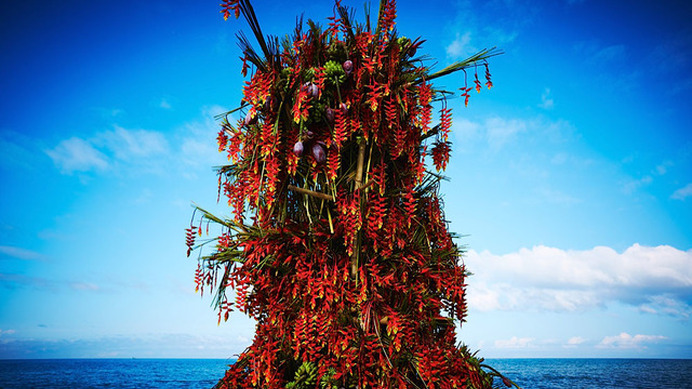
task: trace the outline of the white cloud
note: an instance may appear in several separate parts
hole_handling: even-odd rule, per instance
[[[644,335],[638,334],[633,336],[624,332],[614,336],[607,336],[595,347],[602,348],[634,349],[639,349],[646,348],[645,343],[653,343],[667,339],[665,336],[659,335]]]
[[[449,13],[458,15],[456,19],[450,24],[454,32],[466,32],[456,34],[455,42],[459,41],[458,46],[464,47],[464,36],[468,34],[472,38],[475,47],[509,47],[511,42],[517,39],[524,30],[531,27],[538,15],[538,8],[527,3],[514,1],[495,1],[483,2],[458,1],[449,3]],[[493,15],[493,23],[487,23],[483,15],[489,15]],[[475,48],[469,47],[465,54],[469,54],[477,52]],[[466,45],[471,45],[466,41]]]
[[[229,355],[240,354],[249,344],[248,339],[252,339],[252,327],[244,328],[236,328],[232,337],[227,331],[217,331],[217,335],[205,335],[178,333],[162,333],[134,335],[56,339],[10,338],[3,342],[2,354],[4,358],[101,358],[107,357],[128,358],[132,357],[145,358],[211,358],[226,359]],[[10,332],[1,332],[0,335],[5,334]]]
[[[476,48],[470,45],[471,39],[471,32],[467,32],[463,34],[457,33],[454,41],[446,47],[446,52],[448,57],[453,58],[458,58],[469,55],[478,51]]]
[[[626,54],[626,50],[624,45],[611,45],[600,49],[597,51],[591,59],[595,63],[600,63],[613,61],[620,60],[624,58]]]
[[[39,253],[34,251],[12,246],[0,246],[0,253],[8,256],[20,259],[27,260],[33,260],[42,259],[45,257]]]
[[[684,200],[688,197],[692,196],[692,183],[690,183],[685,186],[676,190],[671,196],[672,199],[679,200]]]
[[[140,130],[128,130],[116,125],[113,131],[107,131],[99,134],[93,142],[111,151],[115,158],[124,161],[130,161],[134,159],[152,156],[164,153],[168,150],[168,145],[166,139],[162,133],[156,131]]]
[[[508,340],[496,340],[493,345],[497,348],[508,349],[527,348],[532,346],[532,342],[536,339],[532,338],[526,338],[528,337],[520,338],[515,336]]]
[[[582,202],[582,200],[561,191],[547,188],[536,189],[543,199],[544,199],[551,203],[569,205],[580,203]]]
[[[78,282],[72,282],[74,283],[70,283],[70,288],[80,291],[98,291],[102,289],[97,285],[92,283]]]
[[[646,175],[641,178],[627,181],[622,183],[622,189],[625,194],[631,194],[641,188],[649,185],[653,182],[653,178],[649,175]]]
[[[545,88],[543,93],[541,96],[541,102],[538,107],[548,110],[552,109],[554,106],[554,101],[550,95],[551,92],[549,88]]]
[[[171,169],[180,169],[183,177],[194,177],[200,169],[210,173],[212,166],[217,166],[227,162],[225,154],[219,153],[215,143],[220,123],[215,119],[216,115],[229,111],[221,106],[214,105],[202,109],[201,116],[184,124],[173,130],[165,133],[159,131],[140,129],[129,129],[114,125],[111,130],[98,132],[87,138],[74,137],[60,142],[54,149],[46,151],[63,173],[68,174],[75,172],[100,172],[107,169],[112,172],[134,174],[159,174],[170,173]]]
[[[639,178],[630,178],[620,181],[620,185],[623,193],[630,195],[640,190],[641,189],[652,185],[657,178],[666,175],[669,167],[675,166],[675,163],[669,160],[665,160],[653,168],[652,168],[649,173],[644,175]],[[692,194],[692,183],[685,187],[680,189],[671,195],[671,198],[676,199],[683,200],[686,195]],[[623,163],[629,164],[634,163],[636,158],[633,154],[622,160]],[[687,189],[687,194],[685,194],[685,189]]]
[[[648,247],[635,244],[620,254],[610,247],[599,247],[589,250],[578,251],[539,246],[504,255],[496,255],[486,251],[478,253],[471,249],[465,256],[464,261],[468,270],[475,274],[468,286],[468,300],[470,308],[483,311],[500,310],[529,310],[576,311],[588,309],[616,301],[635,306],[646,312],[689,317],[692,294],[692,250],[682,251],[669,246]]]
[[[668,160],[664,161],[660,164],[656,166],[655,170],[655,174],[661,176],[665,175],[668,171],[668,168],[673,166],[675,165],[672,161]]]
[[[569,339],[568,340],[565,346],[565,347],[572,348],[577,346],[586,342],[586,339],[578,336],[577,336]]]
[[[477,138],[481,130],[481,125],[478,123],[469,120],[463,117],[460,118],[457,118],[453,121],[452,134],[455,138],[454,137],[454,141],[459,147],[463,147],[476,138]]]
[[[692,314],[692,306],[669,295],[658,295],[649,298],[647,302],[639,306],[640,311],[647,313],[668,315],[685,319],[688,319]]]
[[[170,103],[165,99],[162,99],[159,105],[159,107],[165,109],[169,110],[173,108],[172,107]]]
[[[519,118],[492,116],[475,122],[464,118],[455,119],[452,129],[452,133],[455,137],[454,141],[461,147],[474,143],[472,150],[487,150],[494,152],[513,146],[522,147],[520,146],[529,142],[533,148],[537,144],[545,144],[553,148],[558,145],[575,140],[578,136],[573,126],[568,121],[562,120],[551,121],[539,116],[527,118]],[[565,155],[562,160],[558,159],[556,163],[563,163],[568,159]]]
[[[573,48],[576,53],[584,58],[586,63],[590,65],[597,65],[602,66],[603,63],[614,63],[626,60],[626,48],[624,45],[620,44],[605,46],[597,41],[583,41],[577,43]]]
[[[84,139],[76,137],[61,141],[54,149],[45,151],[64,174],[69,174],[76,172],[101,171],[113,167],[115,163],[136,164],[142,164],[142,161],[148,158],[165,154],[169,149],[167,140],[162,133],[156,131],[140,130],[129,130],[115,125],[114,130],[101,132],[88,139]]]
[[[566,154],[568,153],[556,153],[550,161],[553,165],[561,165],[565,163],[569,159],[569,155]]]
[[[196,166],[212,166],[227,162],[225,154],[219,153],[216,143],[217,134],[220,128],[219,122],[215,120],[215,116],[227,112],[227,109],[217,105],[204,108],[202,112],[202,118],[198,120],[189,122],[183,126],[186,135],[182,140],[181,147],[182,159],[186,164]],[[230,117],[229,121],[234,121]]]
[[[56,165],[63,173],[70,174],[74,172],[84,172],[94,170],[105,170],[109,165],[107,157],[93,146],[91,142],[85,140],[77,137],[73,137],[62,141],[53,149],[45,151]]]
[[[509,142],[518,134],[527,131],[527,124],[525,121],[518,119],[506,119],[498,117],[493,117],[485,120],[485,125],[487,141],[489,145],[492,149],[499,149],[504,145]]]

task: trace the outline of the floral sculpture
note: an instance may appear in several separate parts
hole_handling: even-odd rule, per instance
[[[219,382],[216,388],[489,388],[496,377],[513,384],[457,343],[455,327],[466,319],[465,269],[444,217],[438,191],[441,175],[428,171],[426,156],[438,172],[446,168],[451,148],[448,137],[453,120],[443,91],[435,89],[430,81],[451,73],[473,71],[476,90],[482,90],[477,71],[485,70],[485,86],[492,87],[486,59],[500,52],[489,49],[434,73],[424,66],[417,54],[422,42],[398,36],[395,27],[395,0],[381,0],[376,25],[355,23],[353,14],[337,0],[326,30],[313,21],[299,22],[293,34],[283,39],[263,35],[249,0],[223,0],[223,17],[244,15],[261,49],[255,52],[246,36],[239,33],[244,75],[251,74],[243,89],[242,119],[232,123],[230,112],[223,117],[218,137],[219,151],[226,152],[231,163],[218,169],[219,188],[234,211],[230,219],[222,219],[198,208],[187,231],[188,252],[214,242],[213,250],[201,250],[195,280],[199,290],[212,289],[221,323],[235,309],[257,320],[254,340]],[[433,102],[440,103],[439,123],[433,125]],[[196,242],[203,229],[215,238]],[[473,87],[461,87],[466,103]],[[209,232],[210,224],[219,226],[218,236]]]

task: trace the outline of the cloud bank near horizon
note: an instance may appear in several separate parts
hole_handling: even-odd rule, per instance
[[[649,247],[635,244],[620,253],[609,247],[600,246],[589,250],[566,250],[543,246],[538,246],[503,255],[497,255],[487,251],[478,252],[471,250],[465,254],[464,259],[467,269],[474,274],[469,280],[468,299],[470,309],[481,311],[583,311],[617,302],[636,307],[646,313],[673,316],[686,321],[692,313],[692,250],[684,251],[668,246]]]

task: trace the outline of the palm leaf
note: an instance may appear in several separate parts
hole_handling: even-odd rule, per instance
[[[426,76],[421,76],[417,81],[417,83],[428,81],[462,70],[469,68],[487,60],[487,59],[505,53],[495,47],[494,47],[490,49],[484,49],[464,60],[456,62],[446,67],[441,70]]]

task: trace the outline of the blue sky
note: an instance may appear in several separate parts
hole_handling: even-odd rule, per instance
[[[422,50],[436,60],[429,63],[439,68],[485,47],[498,46],[506,53],[490,61],[495,88],[472,96],[468,109],[459,98],[450,102],[454,114],[453,153],[442,190],[452,230],[464,236],[457,242],[468,249],[464,262],[475,275],[468,279],[469,317],[458,337],[486,357],[692,357],[692,137],[689,104],[692,99],[692,6],[684,2],[566,0],[546,2],[520,0],[431,2],[398,1],[398,29],[403,35],[427,39]],[[216,203],[216,178],[211,167],[226,161],[216,150],[214,114],[239,105],[242,83],[235,32],[248,27],[241,21],[223,21],[216,1],[66,1],[58,3],[29,1],[0,4],[0,179],[0,358],[79,357],[231,357],[248,345],[253,335],[253,323],[238,313],[219,327],[209,298],[194,293],[194,260],[185,258],[184,229],[188,225],[193,202],[223,215],[227,208]],[[253,2],[265,32],[282,35],[290,31],[298,14],[324,22],[332,13],[332,2],[296,1],[279,5],[269,1]],[[436,83],[452,90],[461,86],[464,80],[455,74]],[[343,0],[362,16],[363,2]]]

